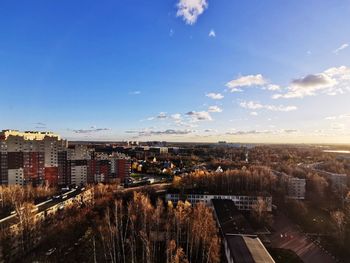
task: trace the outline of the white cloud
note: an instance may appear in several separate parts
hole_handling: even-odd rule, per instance
[[[96,128],[95,126],[91,126],[93,127],[90,127],[90,129],[80,129],[72,130],[74,133],[83,134],[98,133],[96,132],[108,131],[112,129],[108,128]]]
[[[176,15],[183,18],[183,19],[187,24],[192,25],[196,23],[198,16],[202,14],[208,7],[208,3],[207,0],[179,0],[178,4],[177,5],[178,10]]]
[[[230,90],[232,93],[237,92],[243,92],[243,90],[239,88],[231,88]]]
[[[182,118],[181,114],[177,113],[175,114],[173,114],[169,117],[176,123],[181,123],[182,119]]]
[[[247,109],[255,110],[259,109],[263,109],[265,107],[261,104],[256,102],[250,101],[248,102],[244,101],[240,103],[240,106]]]
[[[252,110],[261,110],[263,109],[271,111],[287,112],[297,110],[297,107],[295,106],[289,106],[277,105],[279,106],[273,105],[265,105],[257,102],[251,101],[244,101],[240,103],[240,107]]]
[[[349,44],[347,43],[345,43],[343,44],[337,48],[338,49],[333,50],[333,53],[337,54],[341,51],[349,47]]]
[[[168,117],[165,112],[161,112],[155,117],[158,119],[159,119],[163,120],[168,118]]]
[[[167,135],[185,135],[195,132],[192,130],[187,129],[183,130],[177,130],[173,129],[161,130],[145,129],[141,131],[126,131],[126,133],[137,133],[139,137],[147,136],[160,135],[158,136]]]
[[[293,80],[287,89],[287,92],[283,94],[274,94],[272,98],[276,99],[281,98],[302,98],[308,96],[314,96],[321,93],[322,94],[333,95],[342,94],[346,91],[349,91],[350,79],[350,68],[345,66],[337,67],[330,68],[321,73],[315,74],[309,74],[304,77]]]
[[[140,95],[141,93],[141,91],[140,91],[136,90],[138,91],[133,91],[129,92],[129,95]]]
[[[271,91],[279,91],[280,90],[280,86],[275,84],[270,84],[265,87],[263,89]]]
[[[223,99],[224,97],[222,94],[218,93],[209,93],[207,94],[206,95],[206,96],[212,99],[217,100]]]
[[[170,29],[169,34],[169,35],[171,38],[174,34],[175,33],[173,29]]]
[[[345,124],[343,123],[333,123],[332,122],[331,127],[333,130],[344,131],[345,129]]]
[[[208,109],[209,112],[213,112],[218,113],[223,111],[221,108],[215,105],[216,106],[210,106]]]
[[[251,114],[249,115],[254,116],[258,116],[258,113],[255,111],[249,113]]]
[[[202,111],[198,111],[200,112],[195,111],[191,111],[185,114],[187,115],[191,118],[193,122],[202,121],[211,121],[212,119],[212,118],[209,113],[210,112]]]
[[[294,129],[281,129],[279,130],[249,130],[245,131],[241,130],[237,131],[230,131],[225,134],[230,135],[242,135],[240,136],[249,135],[253,135],[270,134],[289,134],[298,132],[298,130]]]
[[[205,129],[204,132],[207,133],[216,133],[219,131],[215,129]]]
[[[324,118],[327,120],[338,120],[348,118],[350,118],[350,114],[340,114],[342,115],[335,116],[331,116]]]
[[[227,83],[226,82],[226,87],[227,87],[233,92],[237,91],[241,91],[241,89],[237,89],[241,87],[258,86],[262,86],[266,84],[267,84],[267,82],[261,74],[256,74],[258,75],[249,75],[240,77],[236,79],[232,80]]]
[[[208,35],[210,37],[211,37],[215,38],[216,36],[216,34],[214,30],[212,29],[211,29]]]

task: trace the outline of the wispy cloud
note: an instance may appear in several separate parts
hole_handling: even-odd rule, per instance
[[[258,86],[262,86],[266,84],[267,84],[267,80],[260,74],[256,74],[258,75],[248,75],[237,78],[232,80],[227,83],[226,82],[226,87],[230,89],[231,92],[237,92],[242,91],[242,87]]]
[[[191,112],[187,112],[186,115],[191,117],[191,118],[193,122],[202,121],[211,121],[212,119],[212,118],[209,113],[210,112],[202,111],[189,111]]]
[[[36,124],[34,125],[42,126],[46,126],[46,124],[42,122],[37,122],[33,124]]]
[[[250,101],[241,101],[239,105],[243,108],[245,108],[251,110],[259,110],[266,109],[264,110],[274,111],[287,112],[297,110],[297,107],[295,106],[274,105],[265,105],[258,102]]]
[[[270,134],[289,134],[298,132],[298,130],[294,129],[281,129],[279,130],[251,130],[243,131],[245,130],[234,131],[230,131],[225,134],[230,135],[242,135],[240,136],[249,135],[253,135]]]
[[[35,129],[46,129],[46,124],[42,122],[37,122],[33,124],[35,125]]]
[[[268,85],[263,87],[262,89],[272,91],[278,91],[282,88],[278,85],[274,84],[268,84]]]
[[[345,124],[343,123],[333,123],[332,122],[331,127],[332,130],[343,131],[345,130]]]
[[[140,95],[141,93],[141,91],[135,90],[137,91],[133,91],[129,92],[129,95]]]
[[[169,117],[176,123],[181,123],[182,119],[182,117],[180,113],[176,113],[174,114],[173,114]]]
[[[141,137],[157,135],[185,135],[195,132],[192,130],[187,129],[183,130],[177,130],[173,129],[159,130],[147,129],[143,129],[145,130],[138,131],[130,130],[125,132],[129,134],[137,134],[137,136]]]
[[[337,67],[330,68],[321,73],[315,74],[309,74],[304,77],[293,80],[287,89],[287,92],[283,94],[274,94],[272,98],[276,99],[281,98],[302,98],[308,96],[314,96],[318,94],[335,95],[339,94],[343,94],[345,91],[349,91],[350,79],[350,68],[345,66]]]
[[[214,106],[210,106],[208,109],[208,112],[218,113],[223,111],[221,108],[215,105]]]
[[[333,116],[329,116],[324,119],[328,120],[342,120],[340,119],[350,118],[350,114],[340,114],[342,115]]]
[[[222,94],[218,93],[210,93],[206,94],[206,96],[212,99],[216,100],[220,100],[224,98],[224,96]]]
[[[217,133],[218,131],[219,130],[211,129],[205,129],[204,132],[207,133]]]
[[[108,128],[98,128],[92,127],[89,129],[79,129],[71,130],[75,133],[80,134],[84,134],[95,133],[103,131],[108,131],[112,129]]]
[[[349,47],[349,44],[347,43],[345,43],[343,44],[334,50],[333,49],[333,53],[337,54],[341,51]]]
[[[167,114],[165,112],[161,112],[155,117],[158,119],[163,120],[168,118]]]
[[[196,23],[198,16],[202,14],[208,7],[208,3],[207,0],[179,0],[178,4],[177,5],[177,14],[175,14],[179,17],[182,17],[186,24],[192,25]]]
[[[215,38],[216,36],[216,34],[214,30],[212,29],[211,29],[208,35],[210,37],[211,37]]]

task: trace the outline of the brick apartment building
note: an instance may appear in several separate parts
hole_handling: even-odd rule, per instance
[[[21,132],[14,130],[4,130],[0,132],[0,184],[9,185],[28,185],[26,184],[39,185],[46,184],[52,186],[83,185],[98,182],[112,182],[118,179],[123,181],[125,177],[130,176],[131,170],[131,161],[129,157],[123,154],[117,153],[109,154],[103,153],[99,154],[95,154],[93,149],[86,145],[80,144],[76,144],[68,146],[67,141],[60,138],[60,136],[50,132],[39,132],[31,131]]]
[[[31,131],[21,132],[14,130],[4,130],[0,132],[0,179],[0,183],[12,185],[12,184],[23,185],[30,184],[37,185],[42,184],[45,182],[51,185],[57,184],[59,176],[58,172],[59,168],[58,157],[59,152],[64,151],[67,145],[67,141],[60,138],[60,136],[50,132],[37,132]]]

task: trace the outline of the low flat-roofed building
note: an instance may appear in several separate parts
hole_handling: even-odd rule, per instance
[[[227,233],[243,234],[247,234],[251,235],[254,234],[254,231],[247,220],[245,218],[240,212],[237,207],[232,200],[216,199],[212,199],[211,202],[213,205],[216,219],[220,222],[220,227],[222,232]]]
[[[272,198],[270,195],[266,195],[259,193],[255,195],[225,195],[217,194],[199,193],[195,193],[190,191],[183,194],[176,193],[176,191],[172,192],[171,191],[166,194],[165,201],[170,201],[176,205],[179,200],[183,201],[187,201],[186,200],[192,204],[196,204],[197,203],[202,202],[208,205],[211,205],[211,200],[215,199],[232,200],[237,208],[239,210],[246,211],[250,211],[253,207],[259,200],[263,200],[266,205],[265,210],[271,212],[272,210]]]
[[[227,244],[229,251],[230,258],[227,259],[229,263],[264,263],[275,262],[271,256],[268,252],[265,247],[257,236],[241,235],[231,235],[227,234],[225,238],[227,240]]]
[[[254,232],[249,223],[239,211],[232,200],[216,199],[211,200],[214,210],[214,214],[220,229],[221,234],[223,238],[223,242],[226,258],[228,263],[273,263],[275,262],[263,244]]]

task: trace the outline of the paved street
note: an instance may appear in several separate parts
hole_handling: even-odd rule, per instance
[[[282,214],[278,213],[274,219],[274,225],[275,233],[273,234],[271,240],[273,248],[274,247],[289,249],[293,251],[306,263],[332,263],[337,262],[321,248],[315,244],[302,233],[298,230],[295,224],[290,221],[287,217]]]

